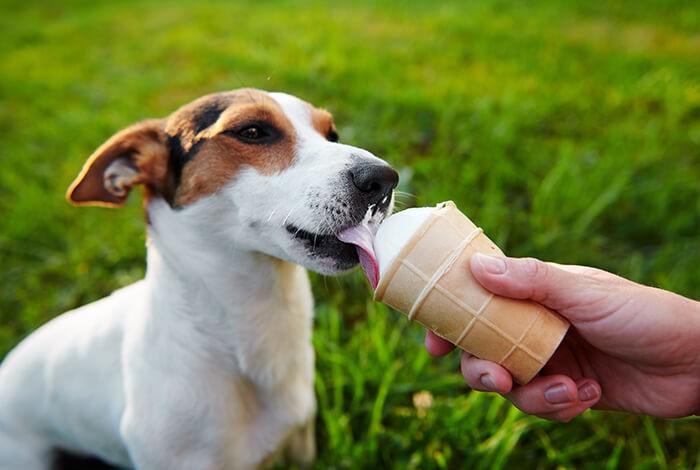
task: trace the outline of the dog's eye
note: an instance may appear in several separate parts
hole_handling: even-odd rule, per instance
[[[255,125],[250,126],[242,129],[237,132],[237,135],[245,140],[256,141],[268,136],[270,135],[263,129],[259,126]]]
[[[327,134],[326,137],[328,141],[336,143],[339,142],[339,136],[337,132],[333,129],[330,129]]]
[[[249,123],[224,131],[223,134],[227,135],[247,144],[270,144],[275,142],[282,137],[282,133],[273,126],[266,123],[256,122],[249,122]]]

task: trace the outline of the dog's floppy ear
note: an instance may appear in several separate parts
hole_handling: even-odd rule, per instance
[[[143,121],[126,128],[113,136],[95,151],[89,158],[78,176],[68,189],[67,198],[71,203],[78,205],[97,205],[111,207],[123,206],[131,189],[137,185],[144,185],[148,191],[158,193],[170,201],[174,188],[174,179],[169,169],[169,151],[162,121],[153,119]]]

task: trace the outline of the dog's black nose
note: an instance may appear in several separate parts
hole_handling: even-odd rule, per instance
[[[356,188],[360,190],[362,194],[369,204],[378,204],[397,186],[399,178],[398,173],[389,165],[377,163],[358,165],[350,170],[352,181]]]

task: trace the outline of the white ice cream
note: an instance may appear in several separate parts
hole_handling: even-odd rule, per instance
[[[380,226],[373,241],[374,251],[379,268],[381,278],[394,259],[401,251],[403,247],[413,235],[417,231],[436,209],[436,207],[421,207],[407,209],[397,213],[386,219]]]

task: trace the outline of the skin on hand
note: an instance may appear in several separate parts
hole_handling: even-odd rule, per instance
[[[661,417],[679,417],[697,413],[700,407],[700,303],[666,291],[640,285],[605,271],[581,266],[562,266],[529,258],[523,259],[494,257],[480,254],[472,257],[470,267],[476,279],[487,289],[499,295],[519,299],[532,299],[568,318],[573,327],[540,375],[524,386],[515,385],[507,370],[495,363],[479,359],[466,353],[462,353],[461,370],[467,384],[476,390],[500,393],[522,411],[550,420],[567,421],[579,415],[589,408],[625,411]],[[439,356],[449,353],[455,346],[428,331],[426,347],[431,354]]]

